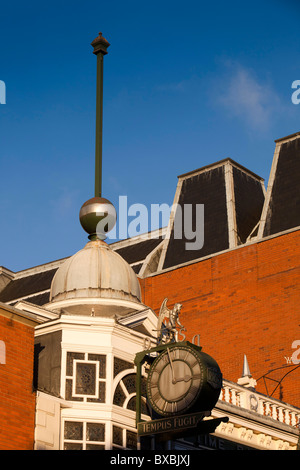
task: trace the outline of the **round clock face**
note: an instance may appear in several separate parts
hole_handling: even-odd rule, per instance
[[[165,416],[179,414],[191,407],[197,399],[200,393],[203,380],[203,373],[200,358],[195,350],[186,346],[178,347],[168,347],[152,364],[147,381],[147,395],[153,409],[159,414]]]

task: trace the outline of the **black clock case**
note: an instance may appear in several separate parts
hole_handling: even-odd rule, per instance
[[[197,352],[197,356],[199,357],[203,377],[201,381],[200,390],[197,400],[192,406],[185,409],[180,415],[185,414],[190,414],[200,412],[210,412],[216,404],[219,398],[222,387],[222,374],[219,366],[215,359],[203,351],[201,347],[187,341],[182,342],[164,344],[165,348],[170,348],[182,346],[190,348]],[[158,419],[162,417],[162,415],[158,414],[151,406],[148,400],[146,400],[151,411],[151,415],[152,419]],[[174,414],[170,414],[170,416],[176,416],[179,414],[175,413]],[[161,353],[165,349],[161,348]]]

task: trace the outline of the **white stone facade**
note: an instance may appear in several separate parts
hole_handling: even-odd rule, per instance
[[[122,325],[113,318],[62,315],[59,319],[39,326],[36,330],[36,337],[60,330],[62,331],[61,356],[60,398],[40,391],[37,392],[35,448],[40,449],[54,450],[72,448],[88,449],[92,446],[96,446],[100,449],[136,448],[137,444],[136,425],[136,415],[130,404],[130,400],[135,398],[135,372],[134,361],[136,353],[144,349],[144,342],[146,335]],[[93,390],[76,390],[77,384],[81,385],[79,377],[80,373],[79,366],[91,367],[95,372],[96,378]],[[144,324],[154,330],[156,325],[152,322],[156,318],[153,312],[148,309],[142,313],[141,312],[126,318],[126,322]],[[104,365],[104,372],[99,374],[100,366],[95,358],[100,357]],[[72,371],[70,372],[70,359],[67,354],[72,354]],[[121,366],[119,371],[116,365],[119,360]],[[67,383],[72,382],[69,388]]]

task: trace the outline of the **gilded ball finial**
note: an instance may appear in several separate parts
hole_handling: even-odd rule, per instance
[[[96,239],[105,240],[107,237],[107,233],[112,230],[116,223],[117,217],[116,211],[112,203],[108,200],[104,198],[100,197],[93,197],[87,201],[83,204],[80,210],[79,216],[80,222],[84,230],[89,234],[88,238],[91,240],[98,240]]]

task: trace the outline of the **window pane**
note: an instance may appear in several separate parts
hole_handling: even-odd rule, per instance
[[[141,401],[141,413],[149,416],[151,415],[150,410],[148,406],[146,401],[142,400]]]
[[[106,378],[106,357],[105,355],[95,354],[88,354],[88,359],[94,361],[98,361],[99,363],[99,378]]]
[[[76,359],[84,359],[84,353],[72,352],[68,352],[67,355],[66,374],[68,376],[72,376],[73,374],[73,360]]]
[[[141,395],[144,397],[148,396],[147,395],[147,390],[146,392],[147,385],[147,381],[145,377],[142,377],[141,384]]]
[[[126,397],[120,385],[121,384],[118,384],[115,391],[113,402],[113,404],[120,406],[122,406],[126,398]]]
[[[83,395],[94,395],[96,391],[96,364],[82,363],[76,363],[76,384],[75,393]]]
[[[136,449],[137,447],[137,434],[131,431],[126,430],[126,441],[127,439],[126,447],[130,449]]]
[[[99,401],[102,403],[106,402],[105,401],[106,386],[105,382],[99,382]]]
[[[136,411],[136,396],[132,397],[129,401],[127,405],[127,409],[134,411]]]
[[[76,443],[65,443],[64,446],[64,450],[82,450],[82,444]]]
[[[86,446],[86,450],[105,450],[105,446],[104,445],[88,444]]]
[[[123,378],[123,382],[129,394],[137,392],[136,391],[136,375],[134,374],[129,374]]]
[[[83,401],[83,398],[77,397],[73,397],[72,394],[72,386],[73,380],[71,379],[66,379],[66,391],[65,396],[66,400],[75,401]]]
[[[72,379],[66,379],[66,381],[65,396],[66,400],[71,400],[72,398]]]
[[[64,433],[64,437],[65,439],[76,440],[82,440],[83,438],[83,423],[81,422],[66,421],[65,424]]]
[[[104,441],[105,439],[105,427],[104,423],[87,423],[86,439],[89,441]]]
[[[87,398],[87,402],[102,403],[103,403],[105,402],[105,398],[106,386],[105,382],[99,382],[99,394],[98,398]]]
[[[119,358],[114,357],[114,377],[122,371],[126,369],[131,369],[135,366],[133,364],[129,362]]]
[[[113,443],[118,445],[123,446],[123,429],[117,426],[113,426]]]

